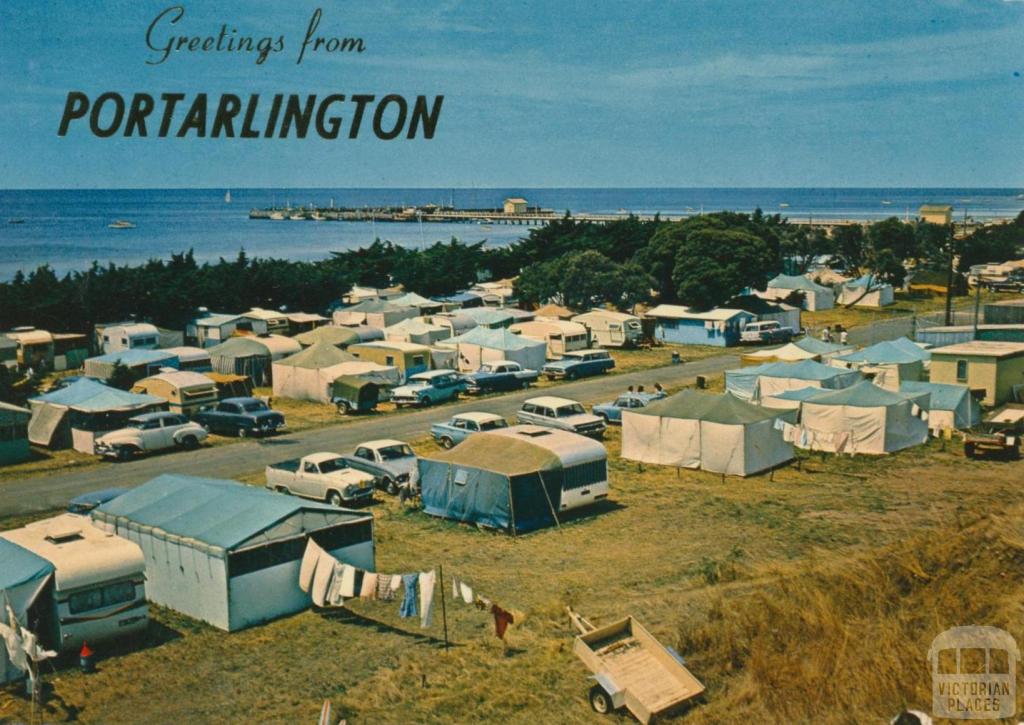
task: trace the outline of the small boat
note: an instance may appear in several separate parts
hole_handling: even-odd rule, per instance
[[[790,206],[790,204],[786,202],[783,202],[778,205],[780,209],[781,208],[789,208]]]
[[[293,213],[287,218],[290,220],[303,220],[305,219],[304,215],[303,215],[299,213]]]
[[[1024,194],[1018,194],[1016,197],[1017,200],[1024,200]]]
[[[24,224],[25,220],[21,218],[11,218],[6,222],[9,224]]]
[[[232,199],[230,190],[227,190],[224,199],[224,203],[228,204],[232,203]]]
[[[123,220],[116,220],[109,224],[107,228],[114,229],[132,229],[137,228],[135,224],[129,221]]]
[[[881,202],[882,205],[891,205],[893,202],[890,200],[886,200],[885,199],[881,200]]]
[[[323,221],[327,218],[318,212],[313,212],[310,218],[314,221]]]
[[[269,214],[269,219],[274,220],[283,220],[286,218],[282,212],[274,211]]]

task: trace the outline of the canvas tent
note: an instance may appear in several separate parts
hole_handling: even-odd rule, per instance
[[[825,342],[812,337],[804,337],[796,341],[788,343],[780,347],[761,350],[743,355],[741,359],[744,364],[758,364],[772,362],[797,362],[803,360],[814,360],[825,362],[838,355],[855,350],[854,347]]]
[[[6,603],[11,606],[19,623],[26,628],[30,625],[30,613],[44,599],[40,596],[51,582],[54,566],[47,560],[13,542],[0,537],[0,610],[3,614],[2,620],[6,624]],[[25,673],[10,662],[6,646],[0,640],[0,685],[22,679]]]
[[[817,283],[802,275],[788,275],[780,274],[768,282],[765,292],[765,296],[774,299],[785,299],[796,290],[803,294],[802,308],[808,311],[826,310],[834,307],[834,294],[833,290]]]
[[[409,292],[391,300],[391,303],[398,306],[411,306],[417,308],[420,314],[429,314],[442,311],[443,303],[439,301],[428,299],[414,292]]]
[[[372,515],[305,500],[232,481],[164,474],[102,505],[92,512],[93,521],[101,528],[140,545],[146,560],[146,589],[149,600],[227,631],[234,631],[308,608],[310,597],[298,588],[300,562],[310,537],[342,562],[370,571],[375,569]]]
[[[897,390],[901,382],[921,380],[926,361],[930,359],[930,353],[903,337],[902,340],[884,341],[860,350],[834,357],[829,364],[857,369],[865,374],[874,378],[876,383],[889,389]]]
[[[810,387],[794,389],[780,392],[774,395],[762,397],[758,402],[762,407],[796,411],[796,417],[799,418],[799,411],[803,402],[818,395],[822,392],[822,388]]]
[[[909,394],[922,393],[930,394],[928,426],[931,431],[948,430],[964,430],[981,423],[981,410],[979,401],[971,394],[969,386],[965,385],[911,381],[905,381],[900,384],[900,392]]]
[[[578,485],[587,486],[607,481],[607,452],[601,443],[573,433],[528,426],[514,426],[500,431],[476,433],[452,449],[419,460],[419,474],[424,510],[427,514],[520,534],[555,524],[563,489]]]
[[[475,371],[484,363],[493,361],[506,360],[517,362],[524,368],[540,371],[545,362],[547,347],[545,342],[513,333],[505,329],[492,329],[477,327],[462,335],[440,342],[440,346],[454,349],[457,353],[459,371]]]
[[[490,328],[505,328],[510,326],[513,322],[513,316],[503,309],[498,309],[486,307],[480,307],[461,310],[461,314],[471,319],[479,326]]]
[[[833,389],[840,389],[854,384],[863,378],[859,372],[835,367],[811,360],[804,360],[797,362],[777,362],[725,371],[726,391],[745,400],[758,400],[762,397],[775,395],[783,391],[811,387]]]
[[[248,376],[256,386],[270,385],[272,375],[270,350],[256,338],[242,336],[231,338],[225,342],[209,349],[213,372]]]
[[[842,305],[850,305],[858,307],[881,307],[894,303],[894,292],[892,286],[872,275],[867,275],[851,280],[843,284],[839,291],[838,303]]]
[[[419,318],[409,318],[384,329],[385,340],[408,342],[429,346],[452,335],[449,328],[426,322]]]
[[[293,338],[304,347],[308,347],[320,342],[325,342],[343,350],[349,345],[362,341],[360,335],[352,328],[333,325],[325,325],[300,334]]]
[[[417,307],[408,305],[397,305],[390,302],[375,300],[370,300],[333,312],[333,320],[335,324],[347,326],[366,325],[381,328],[385,328],[406,319],[419,316],[420,312]]]
[[[783,440],[782,432],[775,427],[776,420],[790,414],[753,405],[730,394],[714,395],[687,389],[668,398],[653,402],[644,408],[622,411],[622,458],[655,464],[698,469],[728,475],[748,476],[777,466],[794,458],[792,445]]]
[[[293,338],[276,334],[258,335],[252,338],[264,346],[269,352],[271,357],[271,361],[279,360],[299,352],[302,348],[301,344]]]
[[[930,406],[929,392],[902,393],[884,389],[868,381],[863,381],[843,390],[823,391],[805,400],[801,405],[798,445],[807,449],[854,454],[885,454],[925,443],[928,438],[928,423],[924,419]]]
[[[167,401],[154,395],[132,393],[113,388],[90,378],[82,378],[62,389],[29,399],[32,415],[29,425],[29,441],[52,449],[71,448],[87,453],[93,453],[93,440],[104,433],[123,427],[128,418],[141,413],[167,409]]]
[[[354,356],[325,342],[320,342],[298,353],[273,363],[273,396],[321,402],[330,402],[330,385],[341,373],[337,371],[337,366],[357,360]]]

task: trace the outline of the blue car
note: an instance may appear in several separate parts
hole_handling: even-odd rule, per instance
[[[640,392],[636,393],[625,393],[619,396],[615,401],[594,405],[592,409],[593,414],[602,417],[609,424],[621,424],[623,410],[643,408],[651,402],[666,397],[664,392],[653,393]]]
[[[508,423],[500,416],[491,413],[475,412],[455,414],[448,422],[434,424],[431,429],[432,436],[444,449],[449,449],[461,442],[474,433],[508,427]]]
[[[615,367],[615,362],[606,349],[588,349],[586,350],[578,350],[564,353],[561,359],[545,364],[542,369],[542,373],[550,380],[563,378],[568,380],[605,373]]]

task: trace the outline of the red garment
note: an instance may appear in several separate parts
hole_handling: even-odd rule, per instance
[[[494,618],[495,626],[495,633],[498,638],[503,639],[507,628],[509,624],[514,624],[514,618],[511,613],[494,604],[490,610]]]

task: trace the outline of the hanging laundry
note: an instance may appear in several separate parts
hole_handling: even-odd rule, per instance
[[[377,584],[376,599],[384,601],[390,601],[394,599],[394,590],[391,585],[394,580],[400,581],[400,577],[395,575],[381,574],[377,574]]]
[[[835,451],[837,455],[842,454],[846,448],[850,440],[851,435],[850,432],[844,432],[837,435],[837,439],[835,443]]]
[[[419,597],[421,624],[421,628],[428,628],[431,624],[434,593],[436,578],[436,573],[433,571],[420,573],[418,582],[419,588]]]
[[[417,586],[419,574],[417,573],[402,575],[400,580],[405,588],[405,592],[403,600],[400,606],[399,616],[405,618],[410,617],[414,617],[418,615],[417,604]]]
[[[784,431],[787,424],[781,417],[780,418],[776,418],[773,424],[773,427],[775,430]]]
[[[477,609],[484,611],[489,611],[493,603],[488,598],[478,595],[475,600],[474,603]]]
[[[393,576],[390,584],[390,588],[392,592],[397,592],[399,588],[403,585],[403,577],[399,575]]]
[[[360,598],[365,599],[372,599],[376,598],[378,579],[378,574],[370,572],[365,572],[359,594]]]
[[[328,553],[321,551],[317,561],[311,590],[312,600],[315,605],[322,608],[325,604],[330,585],[334,577],[334,572],[337,560]]]
[[[344,564],[342,570],[341,595],[346,598],[351,598],[356,596],[355,584],[357,569],[349,564]]]
[[[474,601],[474,593],[470,586],[463,582],[460,582],[460,589],[461,597],[466,604],[472,604]]]
[[[514,618],[512,614],[495,604],[491,606],[490,611],[494,618],[495,628],[495,633],[498,638],[503,640],[505,635],[506,630],[509,624],[514,624]]]
[[[918,417],[921,411],[921,407],[914,403],[911,408],[911,412],[913,417]]]
[[[309,592],[311,587],[316,566],[318,560],[320,555],[324,550],[313,540],[309,539],[301,562],[299,578],[299,587],[304,592]]]
[[[811,441],[810,431],[806,428],[801,427],[800,431],[799,446],[803,448],[807,448],[810,447]]]
[[[343,606],[345,599],[341,592],[344,568],[347,565],[336,561],[330,585],[324,598],[325,604],[332,606]]]
[[[452,593],[453,599],[457,599],[461,596],[460,581],[458,577],[452,576]]]

